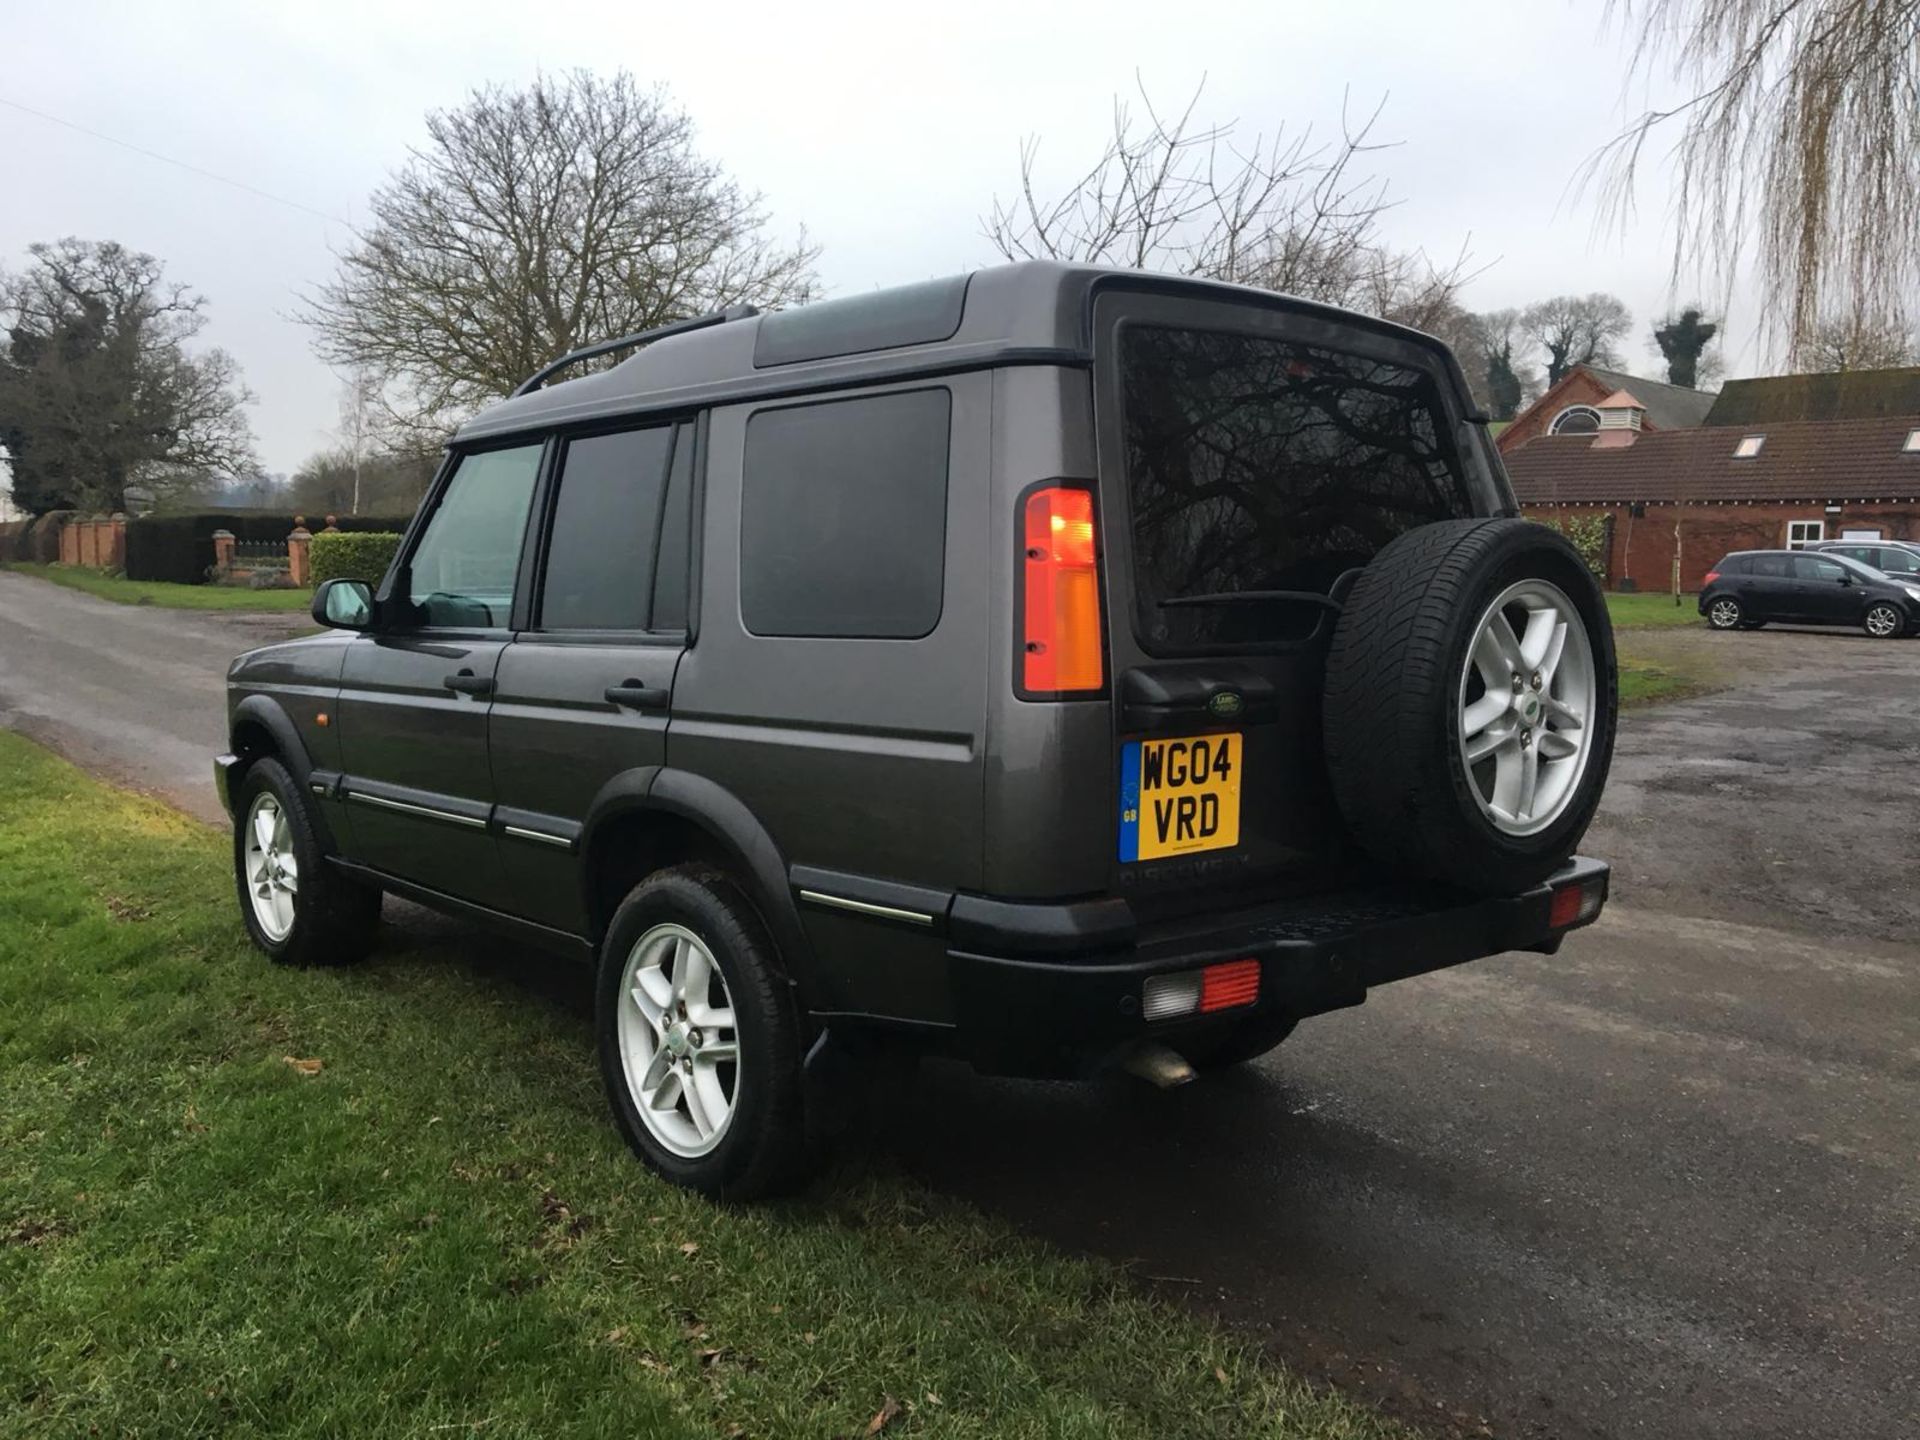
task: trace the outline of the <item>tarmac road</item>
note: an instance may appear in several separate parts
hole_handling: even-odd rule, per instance
[[[1681,631],[1661,644],[1711,646],[1733,689],[1626,717],[1606,806],[1584,849],[1616,862],[1615,904],[1555,958],[1513,954],[1383,988],[1364,1007],[1309,1021],[1279,1052],[1246,1071],[1162,1095],[1131,1081],[1072,1087],[988,1081],[942,1064],[893,1102],[874,1142],[935,1183],[1067,1246],[1115,1258],[1167,1295],[1221,1314],[1291,1361],[1446,1430],[1529,1437],[1920,1436],[1920,886],[1919,765],[1920,645],[1774,630],[1733,636]],[[218,820],[207,763],[221,742],[220,684],[228,657],[286,629],[287,620],[121,608],[32,579],[0,573],[0,719],[101,770]],[[392,906],[409,931],[437,923]]]

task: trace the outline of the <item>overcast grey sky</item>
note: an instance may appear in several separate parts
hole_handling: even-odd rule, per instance
[[[469,87],[572,66],[626,70],[666,85],[699,125],[702,147],[764,196],[780,227],[803,224],[824,249],[820,272],[833,294],[990,263],[979,217],[1015,182],[1020,139],[1041,136],[1041,171],[1063,179],[1098,153],[1116,92],[1132,92],[1137,69],[1156,98],[1183,100],[1206,75],[1205,116],[1255,129],[1337,129],[1344,92],[1356,114],[1387,98],[1377,136],[1402,143],[1372,158],[1399,203],[1385,225],[1392,243],[1450,257],[1466,242],[1485,271],[1463,297],[1472,309],[1500,308],[1567,291],[1614,290],[1636,313],[1629,368],[1656,375],[1648,322],[1673,299],[1659,182],[1641,190],[1642,223],[1596,236],[1592,206],[1569,192],[1579,162],[1623,122],[1625,42],[1601,30],[1598,6],[1547,0],[1434,4],[1373,0],[1070,5],[979,0],[963,5],[526,3],[126,4],[69,0],[14,9],[0,66],[0,100],[37,109],[310,207],[281,205],[0,104],[0,153],[6,157],[0,264],[17,267],[29,242],[67,235],[115,239],[155,254],[210,301],[208,340],[232,351],[259,399],[251,414],[267,469],[287,472],[333,438],[337,386],[290,315],[302,290],[325,277],[371,191],[423,136],[423,112],[457,104]],[[1747,297],[1737,295],[1729,329],[1730,374],[1764,369]]]

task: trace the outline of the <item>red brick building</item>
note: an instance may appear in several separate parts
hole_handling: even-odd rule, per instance
[[[1701,425],[1717,397],[1712,393],[1651,381],[1589,365],[1577,365],[1515,417],[1496,439],[1497,447],[1504,455],[1545,434],[1595,434],[1600,426],[1599,404],[1622,389],[1630,390],[1643,405],[1643,429],[1648,432],[1688,428]]]
[[[1539,519],[1601,514],[1611,521],[1607,582],[1619,588],[1660,589],[1669,586],[1678,556],[1682,589],[1697,589],[1706,570],[1730,549],[1790,547],[1853,535],[1920,540],[1920,368],[1842,375],[1775,377],[1729,383],[1700,425],[1659,431],[1649,426],[1636,379],[1592,406],[1601,419],[1593,433],[1539,433],[1504,454],[1523,511]]]

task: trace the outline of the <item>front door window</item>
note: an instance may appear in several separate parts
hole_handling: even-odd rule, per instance
[[[469,454],[462,458],[413,553],[405,579],[414,625],[436,628],[504,628],[508,623],[525,526],[543,447],[535,444]]]

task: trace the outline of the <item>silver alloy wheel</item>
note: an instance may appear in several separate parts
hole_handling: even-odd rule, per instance
[[[1582,616],[1566,593],[1545,580],[1529,579],[1510,586],[1489,605],[1477,624],[1460,681],[1460,747],[1476,802],[1498,830],[1512,836],[1533,835],[1553,824],[1573,802],[1592,749],[1592,723],[1599,690],[1593,653]]]
[[[1867,611],[1864,623],[1869,634],[1877,638],[1886,638],[1894,634],[1900,627],[1901,618],[1893,606],[1885,604],[1876,604]]]
[[[661,923],[647,930],[634,944],[624,964],[616,1026],[623,1071],[635,1107],[651,1135],[673,1154],[690,1159],[710,1152],[725,1135],[740,1098],[739,1036],[723,975],[704,941],[681,924]]]
[[[272,792],[262,792],[251,803],[244,821],[244,862],[250,899],[255,920],[268,939],[277,944],[291,932],[295,920],[298,885],[298,871],[286,815]]]
[[[1731,600],[1723,598],[1713,602],[1709,612],[1710,620],[1716,628],[1728,629],[1734,627],[1739,622],[1740,612],[1737,603]]]

